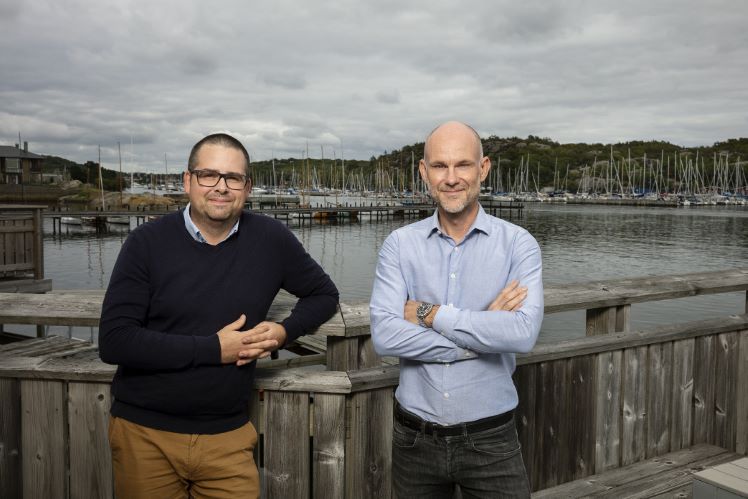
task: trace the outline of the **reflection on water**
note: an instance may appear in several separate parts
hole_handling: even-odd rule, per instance
[[[686,273],[748,266],[748,209],[736,207],[664,208],[545,205],[527,205],[524,214],[509,220],[528,229],[538,240],[543,254],[544,282],[556,284],[615,278]],[[342,302],[362,301],[369,299],[378,250],[390,231],[414,220],[364,221],[307,226],[289,226],[310,253],[328,272],[339,287]],[[119,250],[127,235],[128,227],[110,226],[108,232],[99,235],[93,228],[63,226],[62,233],[52,234],[51,222],[47,221],[45,238],[45,276],[53,279],[54,289],[105,289]],[[743,312],[746,293],[732,293],[632,305],[632,328],[639,329],[676,320],[683,321]],[[553,341],[584,335],[584,310],[546,316],[540,341]],[[75,335],[88,338],[91,333],[87,330]]]

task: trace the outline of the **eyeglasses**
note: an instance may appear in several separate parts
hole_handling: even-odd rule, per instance
[[[236,173],[223,173],[213,170],[201,170],[197,169],[188,172],[192,175],[195,176],[199,185],[205,187],[215,187],[223,177],[227,187],[234,190],[240,190],[244,188],[247,182],[247,176]]]

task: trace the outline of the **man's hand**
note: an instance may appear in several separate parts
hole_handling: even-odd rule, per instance
[[[237,362],[238,366],[250,362],[256,358],[261,358],[269,356],[272,349],[277,348],[278,344],[276,340],[265,338],[252,342],[252,347],[248,350],[243,340],[250,337],[253,330],[245,331],[240,330],[246,321],[246,317],[243,313],[237,320],[227,325],[217,333],[221,349],[221,363],[232,363]],[[240,353],[246,353],[248,357],[252,357],[246,362],[238,363],[245,358],[240,359]]]
[[[519,281],[513,280],[506,286],[492,302],[489,306],[487,310],[492,311],[515,311],[520,309],[527,295],[527,287],[519,287]]]
[[[237,365],[240,366],[249,363],[256,359],[268,357],[270,353],[284,345],[287,339],[287,334],[285,329],[281,324],[273,322],[263,321],[248,331],[242,339],[243,348],[238,355]]]

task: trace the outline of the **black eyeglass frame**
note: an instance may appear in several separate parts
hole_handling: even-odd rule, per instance
[[[194,175],[198,184],[203,187],[215,187],[223,179],[227,187],[232,190],[243,190],[246,186],[249,179],[247,175],[243,175],[236,173],[222,173],[216,170],[206,169],[187,170],[192,175]],[[200,182],[206,180],[200,176],[204,173],[207,174],[214,174],[218,175],[216,182],[211,185]],[[243,179],[243,183],[241,187],[231,187],[229,184],[229,179],[231,176],[238,180],[238,176]]]

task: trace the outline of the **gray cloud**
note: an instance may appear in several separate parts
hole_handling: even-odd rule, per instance
[[[659,138],[690,146],[745,135],[748,113],[748,31],[748,4],[739,0],[715,1],[613,2],[469,1],[458,4],[425,2],[330,3],[280,0],[264,10],[241,0],[228,0],[215,4],[175,0],[153,3],[128,0],[111,5],[91,0],[30,0],[22,2],[0,0],[0,51],[3,55],[0,89],[0,143],[15,143],[19,130],[34,152],[60,155],[79,161],[94,159],[100,143],[104,162],[116,162],[116,142],[120,141],[132,167],[162,169],[165,152],[171,167],[185,163],[190,146],[207,132],[230,131],[246,143],[255,159],[300,155],[308,141],[311,155],[343,154],[348,158],[365,158],[420,140],[440,121],[458,119],[472,123],[483,135],[541,135],[568,142]]]

